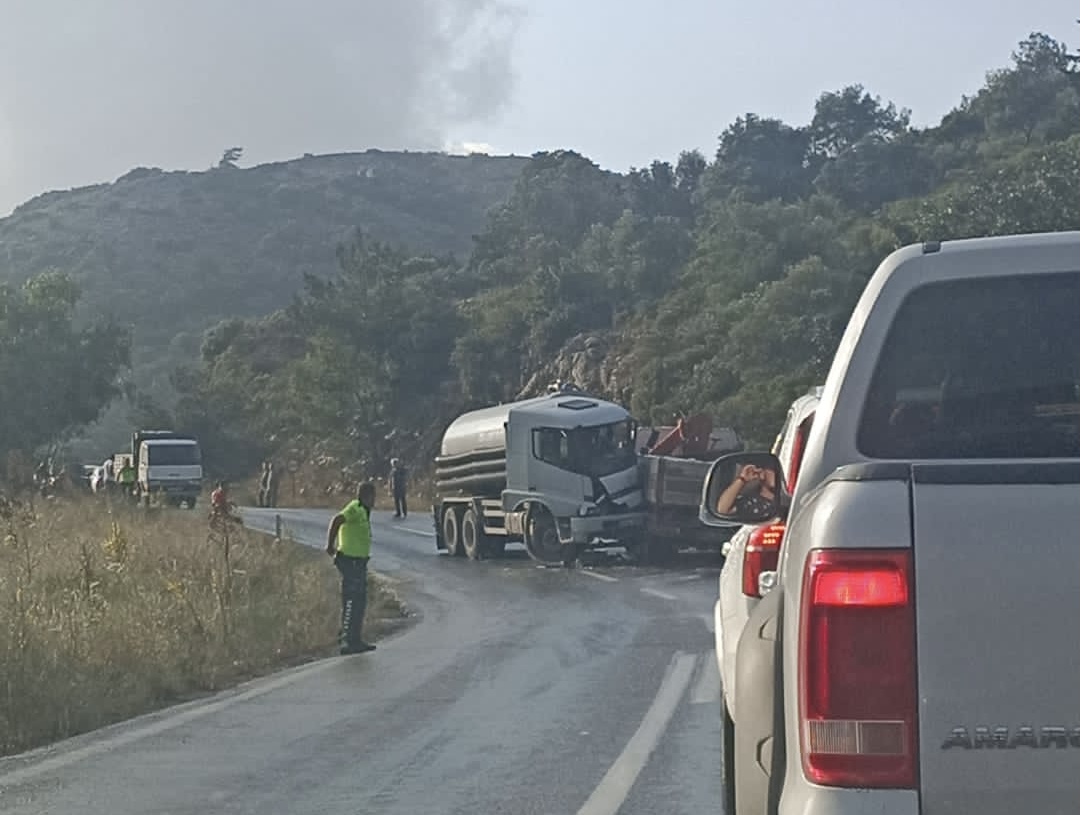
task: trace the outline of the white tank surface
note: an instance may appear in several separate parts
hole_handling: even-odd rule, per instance
[[[438,460],[459,459],[465,456],[489,458],[501,454],[505,449],[505,425],[511,412],[525,413],[534,416],[536,425],[571,428],[584,424],[590,426],[619,422],[630,418],[630,414],[622,406],[577,391],[553,393],[530,399],[518,401],[465,413],[450,424],[444,434]]]
[[[464,413],[449,425],[443,435],[439,457],[445,458],[477,453],[496,453],[505,450],[505,439],[504,426],[512,409],[549,400],[551,396],[544,396],[531,399],[512,402]]]

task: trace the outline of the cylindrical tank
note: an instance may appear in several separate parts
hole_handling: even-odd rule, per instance
[[[504,427],[511,410],[520,406],[546,400],[552,397],[544,396],[485,408],[462,414],[449,425],[444,433],[439,454],[436,458],[435,487],[440,494],[462,494],[497,497],[505,487],[506,478],[505,443]]]

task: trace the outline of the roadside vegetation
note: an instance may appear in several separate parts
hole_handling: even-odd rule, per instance
[[[337,574],[322,553],[233,526],[213,533],[202,512],[152,511],[86,499],[39,501],[2,501],[0,511],[0,754],[10,754],[92,729],[230,685],[279,667],[334,653],[340,617],[340,592]],[[372,575],[367,628],[376,639],[403,616],[404,607],[388,584]]]

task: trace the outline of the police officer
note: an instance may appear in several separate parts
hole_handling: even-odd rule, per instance
[[[367,598],[367,567],[370,556],[371,538],[370,513],[375,503],[375,487],[373,483],[365,482],[358,486],[356,499],[350,502],[332,519],[328,529],[326,552],[333,557],[342,579],[342,619],[340,639],[340,653],[344,655],[373,651],[376,647],[362,640],[362,630]]]

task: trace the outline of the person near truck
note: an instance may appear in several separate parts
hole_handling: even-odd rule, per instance
[[[258,485],[257,506],[261,508],[267,506],[268,476],[268,461],[264,460],[261,464]]]
[[[130,458],[125,458],[117,478],[118,482],[123,493],[131,497],[135,497],[136,470]]]
[[[334,558],[333,562],[341,575],[342,614],[340,638],[340,651],[342,655],[361,653],[375,650],[375,646],[363,640],[362,631],[367,601],[367,572],[372,540],[370,514],[375,502],[375,485],[369,481],[358,486],[355,500],[351,501],[332,519],[328,528],[326,552]]]
[[[272,459],[266,462],[264,503],[263,506],[271,508],[277,507],[278,493],[280,482],[280,471]]]
[[[395,505],[394,519],[404,519],[407,515],[407,482],[408,472],[399,458],[392,458],[391,463],[390,483]]]

